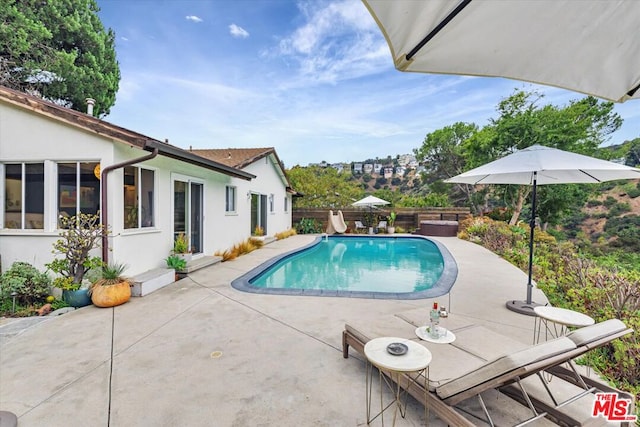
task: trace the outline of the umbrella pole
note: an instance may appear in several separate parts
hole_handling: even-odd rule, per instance
[[[536,211],[537,177],[537,172],[534,172],[534,177],[532,193],[532,210],[530,224],[529,258],[528,273],[527,291],[527,295],[526,304],[532,304],[532,292],[533,284],[532,286],[533,263],[534,242],[535,220],[536,215]]]
[[[541,305],[532,301],[532,292],[533,286],[532,282],[533,266],[534,240],[535,222],[537,206],[536,207],[537,199],[537,172],[533,172],[532,206],[530,225],[529,254],[528,279],[527,284],[527,296],[525,301],[519,301],[515,300],[507,301],[506,306],[508,309],[525,315],[535,316],[534,307]]]

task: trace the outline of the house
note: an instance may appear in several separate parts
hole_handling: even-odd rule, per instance
[[[397,176],[404,176],[406,172],[406,168],[402,166],[398,166],[397,168],[396,166],[395,172]]]
[[[309,163],[308,167],[315,167],[326,168],[330,165],[325,161],[323,161],[319,163]]]
[[[238,150],[224,150],[230,158],[224,160],[217,154],[184,150],[175,146],[38,98],[0,86],[0,194],[4,207],[0,212],[0,258],[5,269],[15,261],[26,261],[40,269],[53,258],[52,245],[58,238],[58,217],[83,213],[99,214],[111,233],[101,251],[103,259],[128,264],[127,275],[135,275],[164,265],[178,233],[185,233],[195,258],[212,255],[246,239],[259,224],[270,235],[291,228],[291,189],[282,166],[273,148]]]
[[[398,163],[400,166],[404,166],[406,167],[411,164],[417,161],[414,155],[410,154],[404,154],[398,156]]]
[[[337,174],[340,174],[344,172],[345,166],[343,163],[332,163],[334,164],[329,165],[339,173]]]
[[[389,179],[391,179],[393,175],[394,169],[392,166],[387,166],[383,168],[383,174],[384,178]]]
[[[353,163],[353,173],[356,174],[362,174],[363,172],[363,164],[361,163]]]
[[[373,171],[374,165],[370,163],[365,163],[363,169],[364,173],[367,174],[371,174]]]
[[[382,164],[378,163],[374,163],[374,168],[373,166],[374,173],[379,174],[382,168]]]
[[[283,165],[273,147],[260,148],[193,149],[189,151],[197,155],[218,163],[246,172],[255,176],[249,190],[244,193],[236,194],[236,200],[241,206],[243,196],[250,203],[250,207],[244,209],[244,214],[250,213],[250,227],[249,232],[254,232],[258,226],[268,235],[289,229],[291,225],[291,197],[294,192],[292,191]],[[227,206],[229,216],[238,215],[238,208],[234,211]],[[247,236],[246,229],[244,234],[240,233],[240,241]],[[227,197],[225,203],[233,198]]]

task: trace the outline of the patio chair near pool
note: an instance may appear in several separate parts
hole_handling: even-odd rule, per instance
[[[481,394],[493,389],[498,390],[515,399],[512,404],[521,408],[520,413],[528,408],[531,412],[531,418],[518,421],[519,425],[531,423],[543,417],[561,425],[581,426],[586,425],[607,425],[607,419],[591,417],[596,392],[617,393],[621,398],[633,401],[633,396],[615,389],[607,385],[579,375],[570,363],[573,359],[634,331],[616,318],[577,330],[566,336],[534,345],[527,345],[496,333],[481,326],[470,324],[449,324],[456,335],[456,340],[450,344],[434,344],[423,341],[418,341],[430,350],[433,357],[429,367],[429,383],[425,399],[424,381],[414,381],[406,374],[399,377],[400,386],[419,401],[426,405],[442,420],[451,426],[471,426],[476,425],[455,406],[472,398],[478,398],[483,412],[475,415],[493,426],[493,421]],[[415,327],[421,323],[402,313],[394,316],[384,316],[363,325],[346,324],[343,333],[343,357],[348,358],[350,345],[364,356],[364,345],[371,339],[381,336],[390,336],[416,340]],[[549,381],[541,374],[546,371],[554,374],[553,380]],[[515,413],[514,408],[503,408],[506,412]],[[419,315],[416,319],[422,318],[425,314],[423,309]],[[562,368],[567,363],[572,369]]]
[[[383,230],[386,231],[387,227],[387,221],[379,221],[378,225],[377,226],[377,231],[380,232]]]
[[[354,220],[355,228],[355,232],[358,233],[359,233],[359,230],[366,230],[367,227],[361,222],[362,221],[357,220],[355,222]]]

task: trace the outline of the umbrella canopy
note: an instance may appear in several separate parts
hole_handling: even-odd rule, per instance
[[[370,195],[366,197],[353,203],[352,202],[352,206],[361,207],[369,207],[385,205],[390,204],[390,202],[384,200]]]
[[[523,0],[515,1],[493,0],[432,0],[426,1],[404,0],[362,0],[387,39],[395,66],[400,71],[503,77],[564,88],[616,102],[640,98],[640,39],[637,35],[638,18],[640,14],[640,0],[605,1],[601,0]]]
[[[640,179],[640,169],[635,168],[578,154],[538,145],[537,144],[456,176],[445,181],[451,183],[480,184],[511,184],[532,185],[532,214],[530,222],[529,263],[527,290],[527,298],[523,301],[512,300],[507,302],[507,308],[520,313],[533,315],[533,309],[537,304],[532,301],[532,277],[537,185],[579,183],[595,183],[621,179]]]
[[[635,168],[587,156],[539,145],[534,145],[489,163],[456,176],[446,181],[454,183],[479,184],[512,184],[533,185],[535,178],[537,185],[578,183],[596,183],[621,179],[640,179],[640,169]]]

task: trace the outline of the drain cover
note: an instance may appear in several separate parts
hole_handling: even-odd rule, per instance
[[[213,351],[210,356],[211,356],[212,359],[220,358],[222,355],[223,354],[222,351]]]

